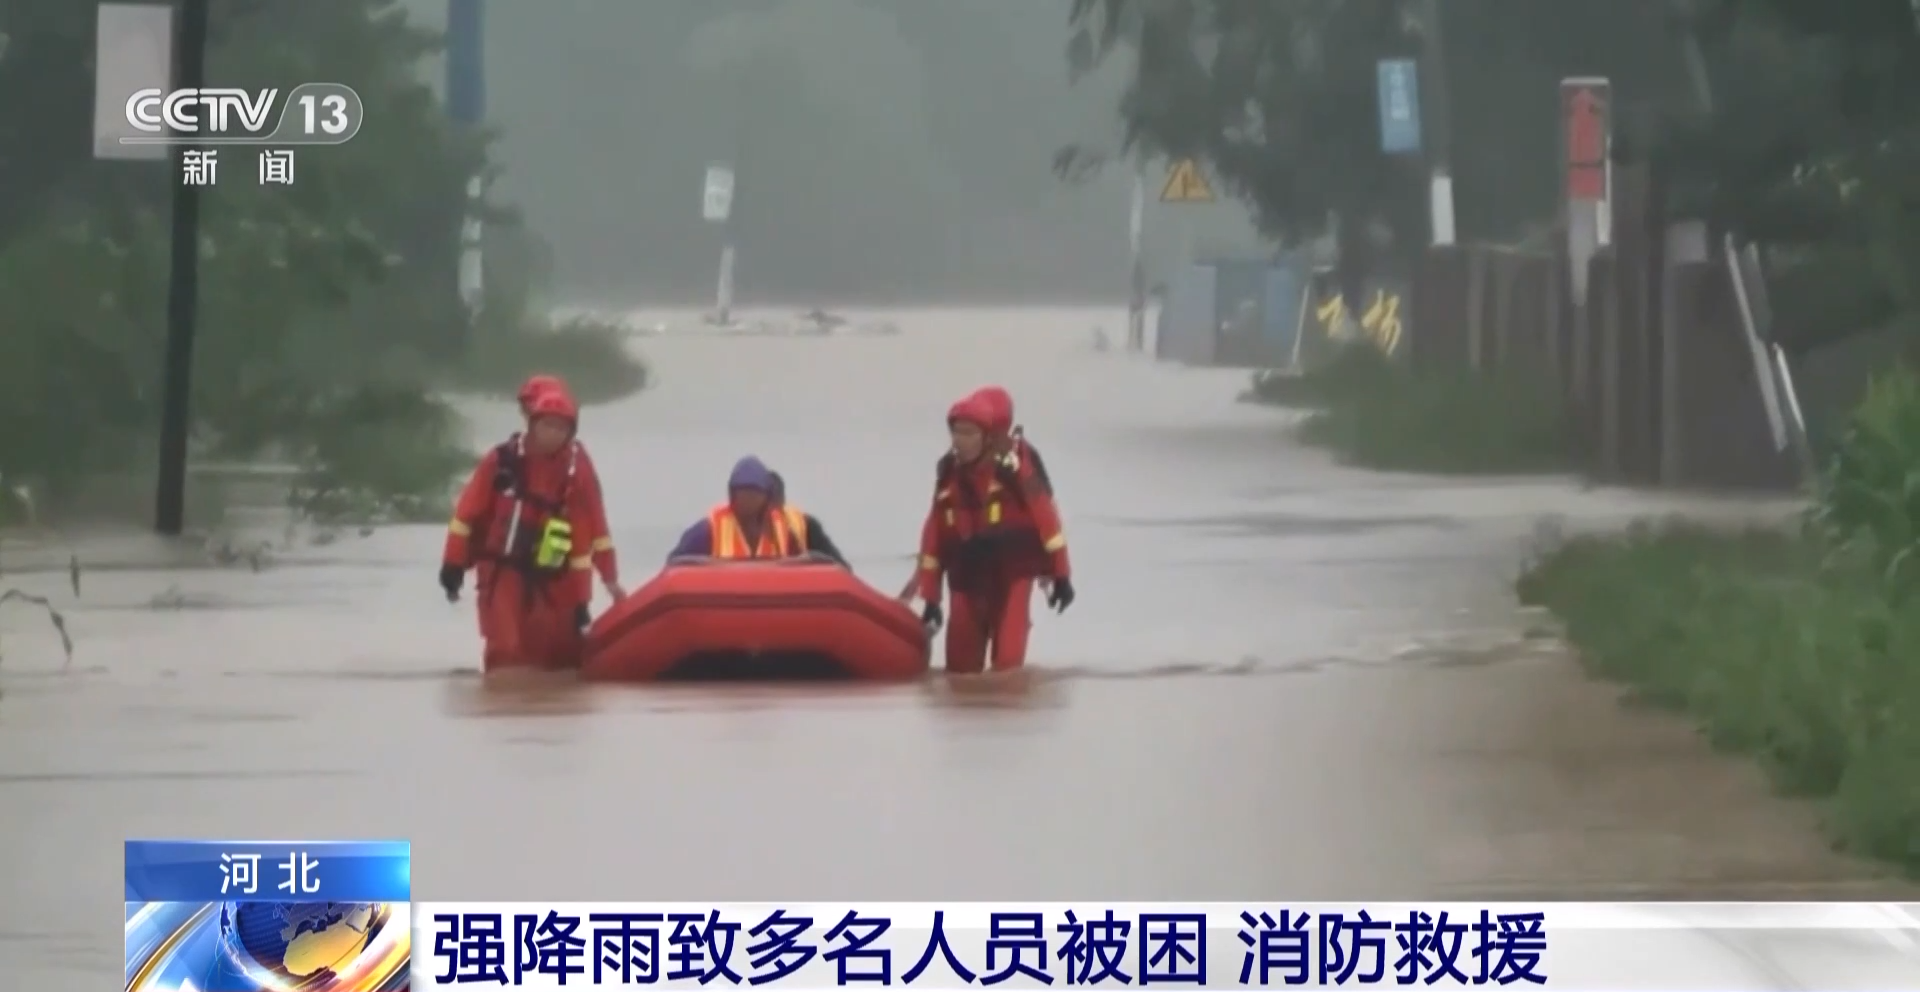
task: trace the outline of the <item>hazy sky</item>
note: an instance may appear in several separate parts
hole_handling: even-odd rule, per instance
[[[491,115],[504,131],[505,192],[555,246],[563,287],[608,301],[710,296],[721,236],[700,218],[701,179],[709,161],[732,160],[739,176],[735,231],[742,296],[797,301],[1015,296],[1120,297],[1125,293],[1129,176],[1114,174],[1079,189],[1062,185],[1049,171],[1053,152],[1070,140],[1110,143],[1118,134],[1112,106],[1125,66],[1070,88],[1065,65],[1066,1],[1056,0],[563,0],[542,4],[489,2],[488,79]],[[1230,205],[1155,209],[1151,254],[1169,260],[1192,244],[1252,245],[1241,211]],[[444,23],[444,0],[408,0],[425,24]]]

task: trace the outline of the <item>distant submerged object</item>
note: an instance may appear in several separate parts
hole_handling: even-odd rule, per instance
[[[681,324],[662,322],[637,327],[634,333],[649,336],[730,337],[813,337],[850,336],[887,336],[900,334],[899,326],[889,321],[855,321],[843,315],[816,308],[786,320],[744,317],[730,311],[723,316],[719,309],[709,309]]]
[[[801,315],[801,319],[823,330],[832,330],[846,325],[849,321],[845,317],[825,311],[819,308],[814,308]]]

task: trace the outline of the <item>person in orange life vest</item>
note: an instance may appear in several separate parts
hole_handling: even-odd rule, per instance
[[[1019,463],[1001,454],[1010,424],[992,398],[976,392],[952,406],[948,418],[953,449],[938,464],[936,493],[922,532],[917,591],[925,603],[921,617],[931,630],[946,625],[946,667],[954,673],[982,672],[989,659],[996,671],[1023,667],[1031,624],[1030,613],[1033,585],[1037,578],[1051,582],[1047,604],[1062,612],[1075,600],[1064,533],[1049,488],[1031,460]],[[951,618],[944,616],[940,603],[942,579],[953,593]]]
[[[703,557],[730,559],[799,557],[808,553],[807,528],[802,514],[792,508],[773,503],[774,475],[758,457],[748,456],[737,461],[728,480],[729,501],[712,509],[707,516],[685,530],[668,558]]]
[[[593,563],[591,552],[599,516],[579,483],[578,410],[570,396],[560,390],[542,391],[529,402],[527,428],[484,454],[457,500],[443,552],[439,581],[450,602],[458,600],[468,569],[475,570],[479,626],[484,641],[483,668],[488,671],[513,667],[561,668],[577,664],[588,616]]]
[[[788,504],[784,478],[777,472],[769,472],[769,500],[774,509],[788,510],[797,515],[805,535],[805,548],[816,554],[821,555],[850,570],[851,566],[828,535],[818,518]]]
[[[610,598],[616,603],[627,595],[619,581],[618,564],[610,529],[606,520],[604,494],[594,463],[584,445],[576,439],[575,485],[589,510],[596,514],[593,531],[598,535],[591,546],[593,564]],[[556,391],[572,399],[570,390],[562,379],[557,376],[538,374],[528,378],[518,391],[518,399],[523,417],[531,417],[531,405],[539,395],[548,391]]]

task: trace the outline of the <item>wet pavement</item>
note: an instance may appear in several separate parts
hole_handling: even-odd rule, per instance
[[[417,893],[428,899],[983,899],[1904,898],[1910,891],[1825,848],[1813,809],[1771,798],[1755,768],[1711,754],[1678,719],[1620,704],[1619,689],[1586,679],[1536,618],[1513,607],[1509,584],[1544,516],[1558,529],[1617,526],[1646,513],[1774,514],[1780,507],[1586,489],[1568,480],[1452,481],[1344,469],[1287,439],[1284,413],[1234,403],[1245,374],[1176,369],[1093,349],[1093,325],[1123,326],[1114,311],[890,313],[906,333],[880,338],[646,341],[659,385],[634,399],[589,409],[583,431],[601,469],[630,585],[648,574],[682,527],[722,498],[725,473],[740,454],[756,453],[787,475],[794,499],[821,517],[864,577],[890,591],[905,581],[949,402],[987,381],[1009,386],[1063,496],[1081,596],[1072,613],[1039,619],[1028,677],[881,688],[483,687],[470,609],[447,606],[434,584],[440,527],[399,528],[282,550],[259,567],[206,567],[204,554],[111,535],[67,538],[88,566],[78,600],[66,589],[65,544],[0,546],[4,583],[51,595],[66,611],[77,645],[70,669],[43,618],[9,604],[0,616],[0,879],[0,972],[47,992],[96,987],[121,961],[112,898],[126,836],[356,836],[412,839]],[[478,437],[503,435],[514,417],[505,404],[473,408]]]

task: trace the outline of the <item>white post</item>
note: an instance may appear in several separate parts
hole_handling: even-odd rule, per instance
[[[1431,244],[1437,247],[1450,247],[1456,244],[1455,198],[1450,174],[1436,171],[1430,177],[1429,186]]]
[[[1145,350],[1146,301],[1146,282],[1144,256],[1144,220],[1146,200],[1145,161],[1137,158],[1132,190],[1129,233],[1130,257],[1130,291],[1128,344],[1130,351],[1141,352]]]
[[[716,306],[713,320],[721,326],[731,324],[731,311],[734,300],[734,278],[735,250],[733,244],[734,231],[731,221],[735,182],[733,166],[726,163],[713,163],[707,168],[702,195],[702,216],[706,222],[720,227],[724,238],[717,283]]]
[[[1789,440],[1782,410],[1775,370],[1766,345],[1759,337],[1751,299],[1732,234],[1723,235],[1724,257],[1732,283],[1744,333],[1754,368],[1765,412],[1776,450],[1783,451],[1788,447]]]
[[[460,297],[471,313],[479,314],[484,302],[484,226],[479,214],[484,194],[482,178],[475,176],[469,180],[467,187],[467,214],[462,224],[462,249],[458,271]]]
[[[723,247],[720,259],[716,303],[716,320],[723,326],[731,323],[731,311],[734,301],[734,278],[735,248],[729,244]]]

